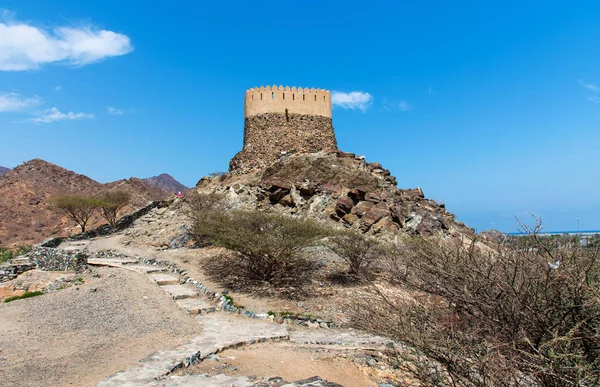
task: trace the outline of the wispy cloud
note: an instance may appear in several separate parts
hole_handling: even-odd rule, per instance
[[[398,105],[401,111],[409,111],[414,109],[414,106],[410,104],[406,101],[405,100],[401,100]]]
[[[93,119],[95,114],[81,113],[75,113],[71,111],[67,113],[63,113],[59,111],[56,107],[53,107],[48,109],[44,110],[44,112],[36,117],[25,120],[24,122],[38,124],[51,123],[57,121],[73,120],[88,119]]]
[[[333,106],[337,106],[346,109],[366,111],[372,102],[373,98],[371,94],[367,92],[355,91],[349,93],[337,91],[333,91],[331,95],[332,102]]]
[[[36,96],[29,98],[23,98],[20,94],[16,93],[4,93],[0,92],[0,112],[19,111],[25,110],[41,103],[41,99]]]
[[[411,104],[405,100],[391,100],[386,97],[384,97],[382,101],[382,105],[383,110],[390,112],[391,111],[395,111],[399,110],[404,112],[412,110],[415,108],[414,105]]]
[[[111,115],[123,115],[124,113],[125,112],[121,109],[118,109],[114,107],[110,106],[108,107],[107,108],[107,113]]]
[[[600,87],[599,87],[592,83],[586,83],[582,78],[581,80],[580,78],[579,83],[581,86],[593,91],[599,92],[600,91]]]
[[[61,91],[62,90],[62,86],[56,86],[55,89],[55,91]]]
[[[76,28],[72,27],[57,27],[50,30],[41,28],[27,23],[14,20],[14,15],[5,10],[0,13],[0,71],[23,71],[36,69],[45,64],[52,63],[58,63],[82,66],[102,60],[109,57],[124,55],[134,50],[130,38],[123,34],[101,29],[91,25]]]
[[[600,97],[596,96],[591,96],[586,98],[588,99],[588,100],[594,103],[596,103],[600,104]]]

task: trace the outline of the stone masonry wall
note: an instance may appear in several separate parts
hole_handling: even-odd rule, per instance
[[[28,255],[30,262],[34,263],[39,270],[54,271],[81,271],[87,264],[87,255],[74,251],[69,251],[53,248],[35,247]]]
[[[245,118],[244,135],[244,148],[230,161],[230,170],[241,172],[256,168],[260,168],[269,165],[283,155],[302,153],[315,153],[320,152],[333,153],[337,152],[337,144],[331,118],[326,116],[297,114],[289,113],[266,113]]]

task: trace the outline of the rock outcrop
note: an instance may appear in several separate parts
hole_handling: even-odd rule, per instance
[[[9,171],[10,171],[10,169],[2,166],[0,166],[0,176],[4,174]]]
[[[445,206],[425,197],[421,189],[400,189],[396,187],[396,178],[380,164],[367,162],[364,157],[340,151],[336,154],[320,153],[308,153],[293,155],[281,155],[277,161],[264,168],[258,168],[246,173],[231,173],[223,176],[201,179],[197,186],[198,191],[206,193],[215,192],[225,194],[234,208],[255,208],[289,214],[293,216],[307,216],[335,223],[339,226],[358,230],[364,233],[392,235],[402,233],[429,236],[434,234],[458,232],[472,234],[473,230],[455,220],[455,216],[446,210]]]

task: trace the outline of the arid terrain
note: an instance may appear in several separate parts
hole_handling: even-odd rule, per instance
[[[7,294],[19,294],[26,290],[58,288],[41,296],[0,305],[0,322],[8,329],[0,341],[2,352],[2,380],[29,386],[45,385],[94,385],[116,372],[135,365],[151,353],[181,346],[203,332],[203,323],[196,320],[182,309],[144,273],[106,265],[98,258],[100,263],[81,274],[60,275],[34,270],[0,286]],[[317,375],[326,380],[346,386],[370,386],[385,382],[394,372],[381,356],[389,340],[370,336],[345,328],[312,328],[293,324],[286,327],[285,340],[227,349],[193,366],[171,374],[172,381],[181,378],[195,378],[205,374],[218,379],[226,375],[232,378],[248,378],[250,384],[278,376],[289,381],[305,379]],[[132,227],[112,236],[63,244],[58,248],[85,251],[91,258],[111,256],[151,259],[170,262],[186,270],[188,276],[202,283],[212,291],[220,294],[227,290],[218,281],[203,271],[204,263],[217,257],[222,250],[214,248],[168,248],[169,243],[181,236],[191,221],[182,214],[179,202],[168,207],[154,210],[134,223]],[[304,301],[281,299],[229,291],[235,302],[258,314],[266,314],[269,310],[318,315],[324,319],[343,325],[343,298],[350,289],[339,286],[320,287],[317,278],[314,285],[320,290]],[[232,328],[242,339],[249,332],[263,329],[268,338],[270,329],[285,329],[286,325],[266,322],[220,311],[217,305],[217,311],[205,316],[214,316],[219,325],[234,322]]]
[[[160,200],[173,193],[171,189],[166,190],[159,186],[165,181],[169,181],[169,187],[177,182],[165,175],[159,180],[153,179],[143,180],[132,178],[103,184],[84,176],[39,159],[34,159],[0,175],[0,222],[0,247],[9,247],[17,245],[30,245],[52,236],[67,235],[77,232],[77,224],[49,209],[49,200],[51,196],[64,194],[93,195],[108,191],[125,191],[130,193],[132,197],[131,202],[123,211],[127,212],[145,205],[152,200]],[[97,226],[104,221],[97,215],[92,221],[91,226]]]

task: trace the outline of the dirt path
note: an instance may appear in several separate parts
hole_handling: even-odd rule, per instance
[[[84,284],[33,298],[0,304],[0,379],[2,385],[21,386],[89,386],[155,352],[181,345],[200,332],[201,328],[194,319],[182,310],[145,276],[123,270],[108,268],[100,268],[96,271],[101,277],[84,276]]]

